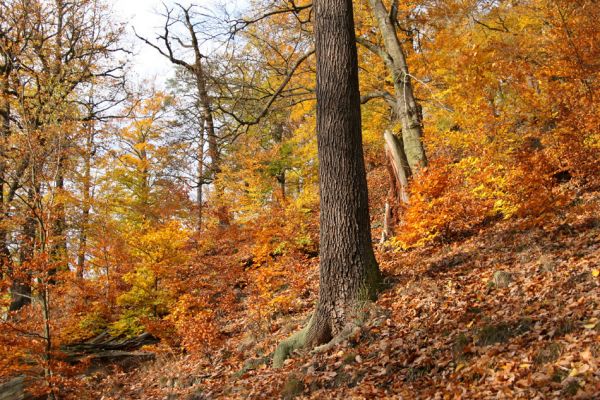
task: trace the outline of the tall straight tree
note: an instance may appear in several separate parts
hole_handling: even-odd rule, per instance
[[[317,63],[317,123],[318,155],[320,166],[320,279],[319,300],[313,316],[305,328],[280,344],[274,355],[273,365],[278,368],[293,349],[303,347],[311,347],[325,343],[340,335],[354,323],[364,303],[375,299],[380,279],[379,268],[374,255],[371,238],[366,175],[363,155],[357,55],[352,4],[352,0],[315,0],[315,39]]]
[[[219,138],[215,126],[212,100],[209,94],[208,83],[210,77],[205,68],[206,57],[201,50],[201,40],[197,31],[199,23],[194,21],[194,5],[185,6],[177,4],[178,11],[165,7],[165,16],[164,33],[158,36],[158,45],[138,35],[139,39],[156,50],[173,64],[182,67],[193,76],[197,92],[198,108],[201,113],[199,116],[197,180],[197,193],[198,215],[197,228],[199,232],[202,228],[203,198],[203,186],[206,180],[204,164],[204,154],[205,130],[208,147],[208,155],[211,160],[208,173],[213,182],[221,170],[221,159]],[[193,54],[193,61],[187,61],[176,54],[177,50],[183,53],[187,50],[191,50]],[[219,222],[223,225],[228,225],[228,218],[224,217],[226,211],[222,209],[219,215]],[[174,26],[179,24],[185,27],[184,34],[179,36]],[[221,194],[217,185],[215,195],[219,203]],[[180,44],[180,49],[174,49],[172,44],[173,40]]]

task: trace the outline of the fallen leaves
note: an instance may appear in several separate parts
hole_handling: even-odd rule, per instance
[[[131,382],[130,398],[144,394],[145,398],[165,398],[165,389],[152,387],[152,378],[177,368],[201,378],[188,391],[201,389],[206,398],[278,398],[287,382],[294,381],[301,392],[296,398],[402,398],[462,399],[479,398],[592,398],[600,392],[599,360],[600,356],[600,299],[599,282],[588,271],[600,264],[600,227],[592,226],[576,230],[552,230],[555,220],[549,219],[545,228],[514,229],[517,222],[506,221],[483,230],[476,236],[447,246],[433,247],[402,253],[379,253],[379,262],[394,285],[380,295],[374,314],[358,335],[324,353],[297,352],[278,372],[264,364],[236,376],[246,360],[236,355],[247,321],[243,309],[232,323],[238,325],[222,348],[216,351],[213,361],[192,367],[186,358],[157,363],[148,371],[118,377],[123,382]],[[307,306],[301,313],[280,316],[269,325],[281,328],[256,338],[244,354],[262,351],[266,356],[281,339],[303,324],[311,311]],[[515,278],[508,286],[488,291],[484,277],[492,277],[499,265]],[[574,208],[561,218],[562,224],[580,218],[578,209]],[[552,271],[540,269],[540,253],[553,263]],[[600,211],[600,192],[589,200]],[[452,265],[433,273],[432,265]]]

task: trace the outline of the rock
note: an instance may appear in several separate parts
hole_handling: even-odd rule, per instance
[[[544,255],[539,258],[538,262],[539,266],[539,270],[540,272],[549,273],[554,271],[558,263],[551,257],[547,255]]]
[[[490,282],[494,287],[499,288],[504,288],[508,287],[511,282],[513,281],[513,277],[511,273],[504,271],[496,271],[493,276],[492,281]]]

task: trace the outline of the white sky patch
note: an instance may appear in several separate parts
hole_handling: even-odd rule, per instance
[[[127,24],[126,31],[127,41],[133,45],[134,54],[131,68],[136,76],[135,80],[147,80],[156,82],[157,88],[161,88],[172,73],[173,69],[171,63],[154,49],[148,46],[135,37],[134,30],[140,35],[154,41],[161,26],[164,22],[164,18],[158,14],[164,10],[163,0],[111,0],[113,4],[115,14],[119,19]],[[173,2],[164,2],[168,4]]]
[[[131,68],[135,76],[133,80],[138,81],[147,80],[155,83],[158,89],[163,88],[167,79],[173,76],[173,65],[163,56],[154,49],[139,40],[134,33],[134,29],[141,36],[155,42],[156,37],[164,28],[164,17],[159,14],[164,14],[165,9],[164,4],[172,8],[178,2],[186,6],[190,2],[171,0],[109,0],[118,19],[127,24],[126,32],[127,40],[134,52]],[[227,5],[238,9],[247,5],[247,0],[228,0]],[[193,4],[205,7],[210,7],[219,0],[195,0]]]

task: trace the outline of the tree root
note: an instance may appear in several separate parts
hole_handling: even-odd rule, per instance
[[[312,349],[311,354],[326,352],[343,342],[349,338],[358,336],[363,326],[369,320],[373,318],[376,313],[376,308],[374,303],[368,302],[357,310],[354,316],[335,337],[323,344],[318,345]],[[309,339],[309,332],[313,329],[314,313],[305,327],[280,343],[273,354],[273,368],[277,369],[282,367],[286,359],[289,358],[293,351],[294,351],[316,343],[308,343]]]
[[[353,323],[346,326],[340,333],[327,343],[315,347],[315,348],[310,352],[314,354],[326,352],[330,350],[343,342],[349,338],[355,337],[359,334],[361,330],[361,326]]]
[[[273,368],[277,369],[282,367],[286,359],[290,356],[292,352],[298,349],[305,347],[306,343],[307,335],[308,330],[312,322],[309,322],[305,327],[280,343],[276,349],[273,355]]]

